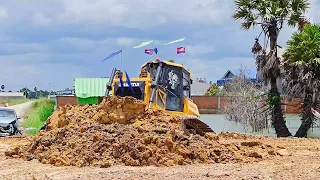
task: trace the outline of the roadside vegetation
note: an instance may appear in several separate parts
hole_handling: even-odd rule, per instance
[[[30,110],[27,114],[24,119],[25,119],[23,123],[22,122],[22,126],[24,129],[28,129],[24,132],[27,134],[37,134],[44,123],[48,118],[54,111],[55,102],[53,100],[42,98],[44,99],[39,99],[33,102]]]
[[[30,99],[7,99],[3,100],[0,100],[0,106],[3,106],[3,103],[6,102],[7,102],[9,106],[11,106],[24,103],[30,101]]]

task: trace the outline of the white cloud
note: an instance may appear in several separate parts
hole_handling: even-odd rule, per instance
[[[186,46],[186,49],[187,53],[191,55],[191,56],[195,56],[211,53],[215,51],[215,48],[211,45],[195,45],[193,46]]]
[[[43,63],[35,65],[33,64],[29,64],[25,62],[18,62],[2,61],[2,65],[0,67],[1,77],[1,84],[4,84],[6,86],[6,90],[16,91],[24,87],[32,88],[36,86],[39,89],[49,89],[49,83],[55,85],[55,90],[60,90],[68,87],[72,87],[73,83],[73,78],[78,77],[85,77],[89,75],[89,71],[86,67],[71,65],[66,63],[56,64],[47,63],[43,64]]]
[[[318,23],[318,22],[320,18],[319,10],[320,6],[320,4],[319,0],[309,0],[311,4],[310,7],[312,7],[308,10],[307,15],[307,17],[309,17],[312,23]]]
[[[118,45],[123,46],[132,46],[134,44],[135,40],[136,39],[131,38],[121,37],[116,40]]]
[[[155,0],[121,0],[123,1],[115,0],[107,0],[109,1],[101,0],[90,1],[84,0],[63,0],[64,12],[56,20],[61,23],[82,24],[94,25],[98,24],[111,25],[120,25],[128,27],[138,28],[147,27],[164,24],[168,22],[175,22],[189,24],[215,24],[222,23],[223,21],[231,16],[227,10],[231,7],[229,1],[223,0],[201,0],[203,1],[186,0],[181,3],[175,3],[171,0],[153,1]]]
[[[6,9],[5,8],[1,8],[0,6],[0,19],[4,19],[8,18],[8,13]]]
[[[178,55],[176,60],[175,46],[159,46],[160,58],[165,57],[184,64],[197,78],[206,78],[215,82],[229,69],[236,69],[242,66],[255,69],[255,59],[249,57],[254,38],[260,33],[260,27],[250,31],[244,31],[239,28],[239,21],[235,22],[231,17],[234,3],[229,0],[203,0],[199,1],[189,0],[178,2],[169,0],[61,0],[40,1],[31,5],[29,1],[11,0],[3,4],[10,4],[0,9],[0,19],[7,18],[2,26],[9,24],[5,30],[0,29],[0,54],[2,81],[11,90],[25,86],[33,87],[37,85],[41,89],[47,89],[50,83],[55,85],[56,90],[73,86],[73,77],[108,76],[112,67],[121,67],[127,70],[130,74],[138,73],[141,64],[156,57],[145,56],[142,49],[132,49],[131,47],[151,38],[160,43],[172,37],[188,36],[187,51],[186,55]],[[107,62],[101,63],[102,59],[109,53],[113,52],[120,47],[126,49],[123,55],[123,65],[119,65],[120,56]],[[309,13],[315,23],[320,17],[318,0],[311,0],[313,4]],[[294,30],[283,29],[279,38],[279,45],[283,46]],[[112,26],[120,26],[140,29],[132,29],[129,35],[127,31]],[[153,26],[166,24],[170,26],[159,26],[156,32],[147,31]],[[37,32],[37,27],[51,27],[42,29]],[[121,30],[123,34],[118,33],[113,34],[116,30]],[[177,29],[184,29],[184,36]],[[169,27],[172,29],[162,29],[162,27]],[[97,31],[104,32],[101,36]],[[23,25],[17,24],[23,22]]]
[[[178,63],[179,63],[183,64],[186,68],[190,70],[194,77],[195,78],[205,78],[210,81],[216,82],[216,80],[221,78],[227,70],[238,69],[242,67],[248,69],[255,69],[255,61],[253,57],[251,58],[227,58],[229,57],[223,58],[214,58],[210,59],[206,58],[201,59],[199,58],[193,58],[188,57],[184,58],[179,58],[174,60]]]
[[[45,16],[43,13],[36,13],[34,16],[33,20],[33,24],[36,26],[46,26],[50,25],[53,21],[53,19]]]

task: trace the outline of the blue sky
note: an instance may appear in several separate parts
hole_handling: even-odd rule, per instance
[[[57,90],[73,87],[73,77],[104,77],[109,76],[112,67],[126,69],[131,77],[138,75],[141,65],[146,61],[155,59],[157,57],[144,54],[144,48],[134,50],[132,47],[148,40],[155,40],[154,44],[146,48],[158,47],[160,59],[173,59],[177,62],[183,64],[192,71],[195,77],[215,81],[219,78],[229,69],[238,69],[241,65],[253,69],[255,65],[251,49],[254,39],[260,32],[258,27],[249,31],[239,29],[239,21],[234,21],[231,17],[234,9],[232,0],[202,0],[198,1],[190,0],[179,1],[167,0],[51,0],[11,0],[2,2],[0,6],[0,59],[1,63],[0,70],[1,75],[0,84],[4,84],[7,90],[17,90],[23,87],[32,88],[36,85],[40,89],[49,89],[49,82],[52,88]],[[320,1],[311,0],[312,8],[307,12],[312,21],[320,18],[320,14],[315,12],[320,8]],[[295,29],[285,27],[280,36],[279,45],[283,46]],[[122,60],[122,67],[120,61],[120,55],[103,62],[102,61],[108,54],[123,49]],[[186,36],[185,41],[167,46],[157,45]],[[178,46],[186,46],[186,54],[177,55],[175,51]]]

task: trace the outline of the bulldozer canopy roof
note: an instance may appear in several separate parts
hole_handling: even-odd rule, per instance
[[[163,62],[168,65],[178,67],[180,67],[186,71],[190,74],[190,79],[193,80],[193,76],[191,72],[184,66],[181,64],[176,63],[163,60],[160,60]],[[140,67],[142,68],[148,64],[149,63],[153,62],[154,63],[158,63],[155,61],[150,61],[145,63]]]

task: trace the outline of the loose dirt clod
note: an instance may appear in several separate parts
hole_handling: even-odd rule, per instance
[[[143,166],[155,165],[156,166],[167,166],[206,163],[249,162],[257,161],[270,156],[274,156],[280,153],[269,153],[276,152],[280,149],[273,146],[264,144],[256,139],[251,142],[246,135],[240,135],[236,133],[208,134],[203,137],[198,135],[186,136],[180,128],[180,119],[170,115],[162,111],[149,110],[145,111],[145,103],[130,97],[106,97],[101,104],[89,106],[90,105],[65,106],[58,109],[51,115],[47,121],[47,129],[42,131],[31,139],[29,144],[12,147],[5,152],[6,156],[22,158],[26,160],[36,159],[42,163],[58,166],[96,166],[105,168],[114,165]],[[223,139],[231,139],[238,139],[239,142],[223,143]]]

